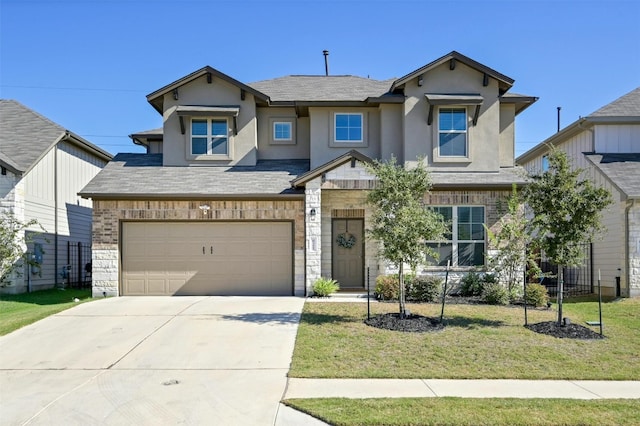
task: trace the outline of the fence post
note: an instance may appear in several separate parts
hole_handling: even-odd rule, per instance
[[[83,278],[82,273],[83,269],[82,248],[82,243],[79,241],[77,244],[78,255],[77,258],[77,281],[78,288],[82,288]]]

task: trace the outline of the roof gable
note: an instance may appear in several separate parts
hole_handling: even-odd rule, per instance
[[[302,187],[308,182],[319,176],[340,166],[350,161],[359,161],[365,163],[373,163],[372,159],[356,150],[352,150],[322,165],[299,176],[291,182],[292,187]]]
[[[6,167],[17,173],[23,173],[27,171],[54,146],[62,140],[69,140],[107,161],[112,158],[110,154],[80,137],[72,133],[45,117],[15,100],[0,99],[0,162]]]
[[[209,66],[206,66],[198,70],[163,87],[147,95],[147,100],[161,115],[163,111],[164,95],[201,77],[205,76],[209,79],[215,77],[225,81],[243,90],[252,94],[257,98],[265,102],[269,103],[269,97],[263,93],[215,69]]]
[[[510,89],[515,81],[509,77],[494,70],[456,51],[453,51],[396,80],[391,87],[391,91],[396,89],[422,74],[426,73],[433,69],[442,65],[449,61],[451,66],[455,66],[455,62],[458,61],[498,81],[501,95]]]

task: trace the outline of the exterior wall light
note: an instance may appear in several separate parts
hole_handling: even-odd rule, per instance
[[[417,81],[418,86],[422,86],[423,84],[423,78],[424,77],[420,76]]]
[[[204,205],[200,205],[199,208],[203,213],[205,215],[207,215],[209,210],[210,210],[210,206],[206,204],[202,204]]]
[[[310,217],[313,221],[315,218],[317,213],[315,208],[312,208],[309,213],[310,215]]]

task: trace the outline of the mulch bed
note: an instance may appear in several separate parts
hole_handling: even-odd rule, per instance
[[[442,330],[445,327],[438,321],[440,320],[423,316],[411,314],[405,318],[400,318],[399,313],[388,313],[386,314],[377,315],[364,321],[367,325],[378,328],[396,331],[411,332],[430,332]]]
[[[440,323],[439,318],[432,318],[413,314],[401,319],[398,313],[388,313],[386,314],[377,315],[365,320],[364,323],[370,326],[382,329],[405,332],[420,332],[418,333],[440,331],[444,329],[444,324]],[[558,338],[581,339],[601,339],[605,337],[589,328],[573,323],[566,325],[559,325],[554,321],[547,321],[534,324],[530,324],[524,327],[534,332],[551,336]]]
[[[603,336],[589,328],[573,323],[566,325],[560,325],[555,321],[548,321],[534,324],[530,324],[525,327],[534,332],[552,336],[558,338],[583,339],[600,339],[604,338]]]

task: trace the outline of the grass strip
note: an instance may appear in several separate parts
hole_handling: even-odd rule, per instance
[[[307,399],[291,399],[283,402],[287,405],[332,425],[345,426],[386,425],[390,426],[467,425],[517,426],[572,425],[596,425],[601,426],[631,424],[640,424],[639,400],[610,399],[606,400],[538,399],[492,398],[488,399],[448,398],[355,399],[335,398]]]

